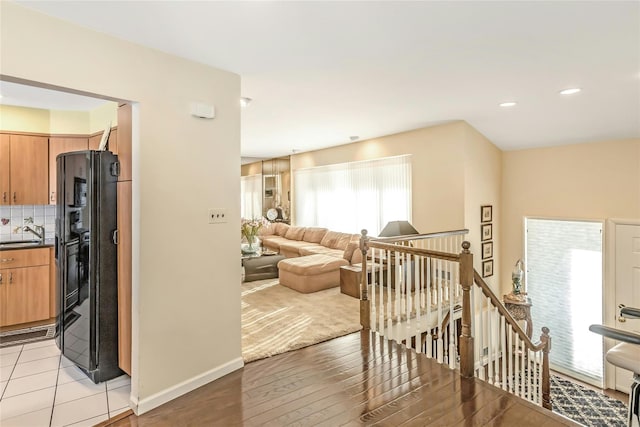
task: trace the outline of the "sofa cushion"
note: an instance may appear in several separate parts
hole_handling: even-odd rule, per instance
[[[275,251],[280,252],[280,244],[285,244],[291,241],[281,236],[273,235],[261,236],[262,246]]]
[[[334,245],[330,246],[331,248],[345,250],[353,235],[345,233],[340,233],[340,235]]]
[[[317,244],[312,244],[308,242],[304,241],[286,240],[288,241],[280,243],[280,253],[287,257],[297,257],[303,255],[307,255],[302,253],[302,249],[310,247],[318,247],[323,248]]]
[[[328,248],[332,248],[336,243],[340,237],[341,233],[328,230],[325,234],[322,239],[320,243],[323,246]]]
[[[305,227],[288,227],[288,228],[284,237],[288,239],[298,241],[302,240],[305,233]]]
[[[351,263],[352,258],[355,251],[358,250],[359,245],[358,244],[354,242],[349,242],[343,253],[343,258]]]
[[[303,240],[310,243],[320,243],[325,235],[329,230],[325,228],[311,227],[307,227],[304,234]]]
[[[284,270],[299,276],[311,276],[325,273],[332,270],[338,270],[341,266],[350,264],[345,259],[321,254],[316,254],[294,258],[290,258],[283,260],[278,263],[279,270]]]
[[[299,248],[299,252],[301,256],[305,256],[309,255],[320,254],[328,255],[340,258],[343,257],[344,251],[337,249],[328,248],[320,245],[312,245],[310,246],[306,246]]]
[[[276,235],[284,237],[285,236],[287,231],[290,226],[289,225],[285,223],[280,222],[278,223],[272,223],[275,227],[275,233]]]
[[[271,223],[267,223],[267,224],[261,227],[258,233],[258,236],[263,236],[274,235],[276,231],[276,224]]]

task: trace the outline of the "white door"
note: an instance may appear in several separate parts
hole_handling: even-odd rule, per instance
[[[640,225],[616,224],[615,239],[615,282],[616,308],[621,304],[640,309]],[[615,381],[616,389],[628,393],[632,379],[632,373],[616,367]],[[618,320],[615,327],[619,329],[640,333],[640,320],[623,319],[616,315]]]

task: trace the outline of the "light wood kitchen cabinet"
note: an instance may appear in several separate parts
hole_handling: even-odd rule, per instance
[[[28,249],[0,251],[0,327],[49,319],[50,313],[50,248],[38,248],[36,249]]]
[[[121,104],[118,108],[118,129],[117,134],[118,144],[118,157],[120,164],[120,174],[117,181],[130,181],[132,177],[132,108],[131,104]]]
[[[0,205],[5,205],[10,204],[10,135],[6,134],[0,134]]]
[[[131,304],[132,274],[132,264],[131,260],[132,252],[132,223],[131,218],[132,196],[132,181],[123,181],[117,183],[117,205],[118,209],[117,213],[118,229],[118,326],[119,348],[119,365],[122,370],[131,375],[131,320],[132,308]]]
[[[108,150],[115,154],[118,154],[117,129],[117,127],[112,129],[109,135],[108,144]],[[98,150],[102,137],[102,132],[98,133],[93,135],[89,137],[89,150]]]
[[[7,205],[41,205],[48,204],[48,180],[49,176],[48,169],[48,137],[27,135],[3,134],[0,146],[0,164],[2,168],[0,187],[2,192],[0,196],[0,204]]]
[[[60,154],[70,152],[87,150],[89,146],[87,137],[82,136],[80,137],[49,137],[49,204],[56,204],[57,179],[56,178],[56,157]]]

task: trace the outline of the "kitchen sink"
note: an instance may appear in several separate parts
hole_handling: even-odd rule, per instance
[[[39,240],[20,240],[16,241],[10,241],[0,242],[0,249],[11,249],[15,248],[34,247],[39,246],[43,243]]]

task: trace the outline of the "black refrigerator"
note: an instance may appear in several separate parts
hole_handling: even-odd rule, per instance
[[[117,189],[116,185],[119,166],[117,156],[108,151],[89,150],[60,154],[57,158],[57,191],[55,253],[57,271],[56,284],[56,342],[63,355],[76,364],[96,383],[115,378],[123,373],[118,366],[117,269]]]

